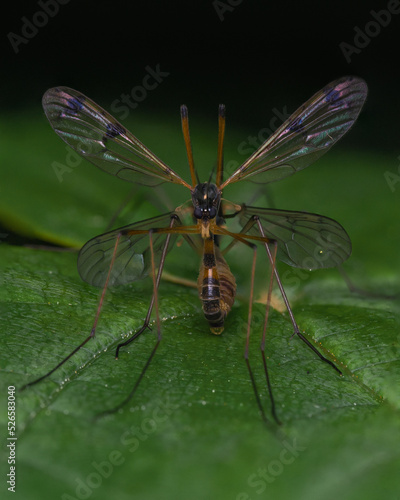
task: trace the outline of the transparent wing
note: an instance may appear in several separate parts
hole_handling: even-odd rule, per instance
[[[344,77],[331,83],[318,92],[304,104],[269,138],[219,187],[222,189],[231,183],[250,178],[255,182],[266,183],[276,181],[293,174],[311,164],[320,157],[348,131],[357,118],[367,97],[367,85],[362,79],[355,77]]]
[[[169,227],[171,219],[175,212],[165,214],[120,228],[106,233],[89,240],[81,249],[78,258],[78,270],[82,279],[92,285],[100,287],[104,286],[109,270],[118,234],[123,233],[120,238],[109,284],[110,286],[121,285],[146,278],[151,270],[151,255],[149,237],[148,233],[142,234],[123,234],[128,231],[145,230]],[[152,234],[155,260],[155,266],[158,267],[167,236],[167,234],[156,234]],[[178,235],[171,234],[168,252],[173,248],[174,242]],[[179,219],[174,221],[174,228],[181,225]]]
[[[352,248],[350,238],[342,226],[337,222],[327,217],[311,213],[251,207],[243,205],[239,214],[240,225],[244,226],[252,216],[258,216],[266,236],[277,241],[278,245],[277,258],[291,266],[312,270],[316,269],[334,267],[342,263],[350,256]],[[250,229],[249,234],[260,235],[257,223]]]
[[[108,113],[90,99],[75,90],[65,87],[50,88],[44,95],[42,102],[45,113],[51,125],[57,134],[75,151],[101,169],[119,178],[132,182],[148,185],[156,185],[166,181],[184,185],[189,188],[191,187],[171,169],[159,159],[132,134]]]

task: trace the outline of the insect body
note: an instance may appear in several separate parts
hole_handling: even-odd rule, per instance
[[[275,264],[277,259],[295,267],[315,269],[337,266],[350,256],[351,241],[341,225],[328,217],[310,213],[251,207],[228,202],[222,198],[223,189],[240,180],[254,180],[259,183],[268,183],[282,179],[308,166],[326,152],[355,122],[367,96],[367,86],[361,78],[345,77],[328,84],[304,104],[234,172],[224,180],[223,161],[223,147],[225,127],[225,106],[219,105],[219,131],[215,182],[199,183],[194,163],[190,140],[187,107],[181,106],[181,119],[191,178],[190,183],[184,180],[103,109],[81,93],[65,87],[50,88],[42,98],[46,115],[57,134],[77,152],[103,170],[121,179],[150,186],[169,181],[190,190],[191,200],[166,214],[110,231],[88,241],[81,250],[78,259],[78,270],[83,280],[103,289],[92,329],[89,336],[71,353],[48,373],[23,387],[35,384],[55,371],[94,336],[107,286],[130,283],[151,275],[153,280],[153,294],[143,326],[127,340],[117,346],[117,352],[144,332],[149,325],[151,314],[155,307],[157,322],[157,340],[148,360],[130,394],[121,406],[132,397],[149,365],[161,340],[161,333],[158,309],[158,290],[166,257],[178,235],[202,256],[198,284],[204,314],[213,334],[219,334],[223,331],[225,318],[233,304],[236,291],[235,279],[226,261],[226,255],[236,243],[244,244],[253,251],[248,321],[246,335],[245,358],[258,405],[262,415],[266,418],[248,359],[252,311],[252,305],[257,249],[263,250],[270,265],[270,277],[261,346],[265,374],[274,418],[278,422],[265,356],[265,340],[273,281],[276,280],[293,326],[294,333],[324,361],[341,373],[334,363],[319,352],[300,331],[291,309]],[[226,225],[232,217],[238,219],[242,229],[238,232],[230,232]],[[183,219],[189,213],[193,224],[184,224]],[[224,247],[221,241],[230,241]]]
[[[204,315],[210,325],[211,332],[215,334],[222,334],[225,318],[233,304],[236,291],[236,284],[235,279],[213,238],[214,229],[217,224],[217,220],[222,221],[222,217],[218,215],[221,199],[221,194],[216,185],[211,183],[203,183],[197,185],[193,191],[192,198],[194,209],[193,214],[197,221],[204,243],[203,256],[198,281],[199,295],[202,301]]]
[[[209,237],[204,240],[204,252],[198,282],[199,294],[203,304],[203,310],[205,317],[210,324],[211,332],[215,334],[222,334],[225,318],[233,304],[236,291],[236,284],[235,279],[220,251],[214,244],[213,238]]]

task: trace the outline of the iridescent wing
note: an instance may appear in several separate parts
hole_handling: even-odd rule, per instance
[[[245,225],[252,216],[257,216],[260,220],[266,237],[276,240],[278,245],[277,258],[291,266],[310,270],[324,268],[334,267],[345,261],[351,254],[351,241],[343,227],[337,222],[327,217],[310,213],[243,206],[238,214],[241,226]],[[256,223],[247,234],[260,236],[260,232]]]
[[[82,279],[93,286],[104,287],[110,267],[118,235],[121,233],[109,283],[110,286],[120,285],[143,279],[147,277],[152,268],[150,244],[148,230],[168,227],[175,212],[172,212],[149,219],[107,232],[88,241],[81,249],[78,258],[78,270]],[[167,236],[165,233],[161,234],[153,233],[152,237],[156,269],[158,266]],[[168,252],[172,249],[178,234],[172,234],[168,247]],[[134,231],[146,230],[145,234],[128,234]],[[177,218],[174,222],[174,227],[178,227],[182,224]]]
[[[65,87],[50,88],[44,95],[42,102],[45,113],[51,125],[57,134],[75,151],[101,169],[119,178],[132,182],[148,185],[156,185],[166,181],[182,185],[191,188],[183,179],[157,157],[120,123],[108,113],[90,99],[75,90]]]
[[[355,77],[344,77],[331,83],[318,92],[304,104],[286,121],[220,186],[220,190],[234,182],[249,178],[255,182],[264,183],[276,181],[291,175],[311,164],[321,156],[348,131],[358,117],[367,96],[367,85],[362,79]]]

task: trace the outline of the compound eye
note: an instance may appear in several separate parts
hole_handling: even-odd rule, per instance
[[[195,207],[194,210],[193,214],[196,219],[201,219],[203,214],[203,212],[201,208],[199,207]]]
[[[217,213],[217,212],[215,207],[211,207],[209,210],[209,217],[211,218],[215,218]]]

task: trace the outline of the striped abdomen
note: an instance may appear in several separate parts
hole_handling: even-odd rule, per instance
[[[223,330],[225,318],[233,305],[236,291],[236,286],[235,279],[230,270],[218,247],[215,246],[212,238],[206,238],[204,241],[204,251],[198,281],[199,296],[202,301],[204,315],[210,325],[211,332],[215,334],[220,334]]]

